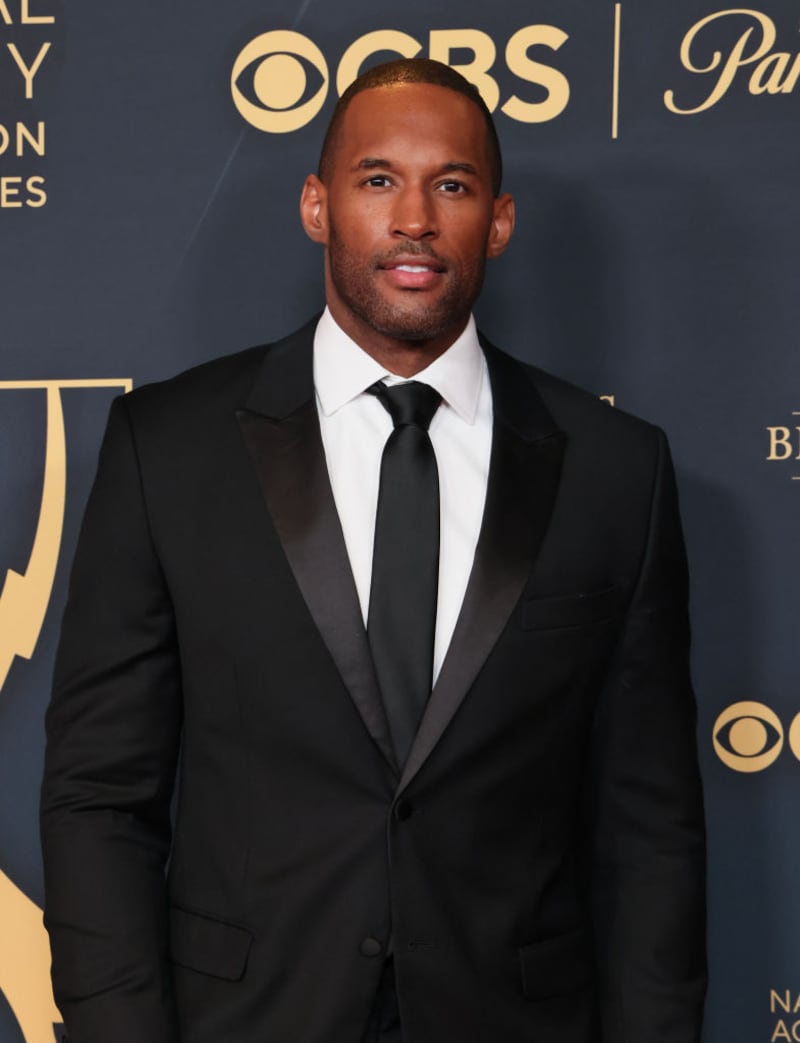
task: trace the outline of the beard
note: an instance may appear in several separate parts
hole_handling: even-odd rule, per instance
[[[486,259],[482,254],[468,267],[455,269],[443,262],[430,245],[409,240],[400,242],[393,250],[369,258],[355,254],[344,244],[332,221],[329,226],[328,258],[331,281],[341,301],[360,322],[383,336],[400,341],[425,343],[454,330],[456,337],[465,324],[482,286]],[[408,289],[388,300],[377,287],[377,273],[380,267],[399,255],[439,260],[445,269],[446,284],[443,291],[434,296],[418,290]]]

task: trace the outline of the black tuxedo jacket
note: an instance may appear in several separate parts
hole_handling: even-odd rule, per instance
[[[406,765],[396,765],[329,482],[313,395],[310,326],[282,342],[216,361],[115,401],[74,564],[50,710],[42,818],[55,993],[73,1043],[359,1043],[391,935],[405,1043],[697,1043],[705,983],[703,829],[688,656],[685,561],[668,450],[661,432],[487,346],[495,415],[487,504],[473,569],[453,640]]]

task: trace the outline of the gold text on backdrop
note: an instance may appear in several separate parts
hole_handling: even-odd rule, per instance
[[[43,177],[33,176],[27,178],[7,175],[0,177],[0,209],[11,209],[24,207],[37,208],[43,206],[47,200]],[[45,121],[38,121],[35,130],[18,121],[13,131],[0,122],[0,157],[11,154],[19,158],[31,153],[42,158],[46,153],[45,138]]]
[[[28,112],[28,103],[35,100],[40,103],[38,78],[53,46],[52,40],[41,40],[41,27],[54,25],[56,15],[45,13],[43,0],[33,10],[31,0],[0,0],[0,26],[25,27],[15,34],[17,39],[5,41],[0,47],[0,70],[3,62],[12,69],[2,98],[6,105],[19,103],[19,117]],[[18,158],[31,154],[42,158],[45,154],[45,121],[41,120],[30,124],[23,118],[0,124],[0,156],[13,155]],[[0,175],[0,210],[25,208],[36,210],[44,206],[48,200],[44,177],[37,174],[24,175]]]
[[[25,25],[44,24],[51,24],[55,22],[54,15],[41,14],[42,3],[31,0],[0,0],[0,19],[4,24],[9,26],[17,24]],[[33,1],[39,13],[32,13],[31,6]],[[14,15],[16,11],[20,12],[15,19]]]
[[[38,156],[45,156],[45,121],[38,121],[35,132],[21,122],[17,122],[12,132],[4,125],[0,123],[0,156],[5,155],[10,149],[15,157],[22,157],[29,151]]]
[[[791,458],[800,460],[800,426],[796,426],[794,429],[783,426],[769,426],[765,429],[769,432],[769,451],[767,459],[771,461],[786,460]]]
[[[777,1014],[784,1015],[800,1015],[800,993],[793,993],[790,989],[782,990],[770,989],[770,1012],[773,1016]],[[793,1043],[800,1043],[800,1020],[790,1017],[779,1016],[770,1039],[770,1043],[776,1043],[776,1041],[793,1041]]]
[[[800,1020],[796,1020],[792,1022],[785,1019],[779,1019],[770,1038],[770,1043],[781,1043],[781,1041],[789,1041],[789,1043],[800,1043]]]
[[[34,96],[34,81],[51,47],[50,41],[41,44],[33,58],[25,58],[15,43],[6,43],[6,48],[23,80],[25,100],[32,100]]]
[[[271,133],[286,133],[305,127],[320,111],[328,95],[330,79],[329,64],[317,45],[297,31],[275,30],[261,34],[246,45],[235,61],[231,75],[231,92],[238,111],[254,128]],[[498,107],[510,119],[526,123],[540,123],[554,119],[564,111],[570,98],[570,85],[562,71],[528,56],[530,49],[536,46],[557,52],[568,39],[568,34],[554,25],[528,25],[514,32],[505,45],[504,58],[507,69],[522,81],[540,86],[546,93],[545,99],[531,103],[512,93],[501,105],[500,88],[491,73],[497,61],[497,45],[487,33],[474,29],[431,29],[427,35],[427,56],[452,66],[479,88],[491,112]],[[335,83],[339,96],[358,75],[364,63],[374,54],[388,52],[411,58],[423,52],[424,44],[406,32],[388,29],[374,31],[361,36],[347,47],[337,63]],[[453,53],[472,55],[470,61],[457,63],[451,60]],[[312,85],[312,75],[319,83]]]
[[[768,434],[768,449],[766,460],[770,462],[776,462],[789,463],[795,465],[800,461],[800,424],[795,423],[790,426],[786,425],[767,426],[766,430]],[[793,474],[789,477],[794,481],[800,481],[800,474]],[[791,414],[795,418],[800,418],[800,411],[796,411]]]
[[[664,103],[671,112],[681,115],[693,115],[709,109],[718,103],[727,93],[743,70],[749,70],[748,90],[751,95],[764,95],[787,94],[793,92],[800,78],[800,55],[773,50],[777,37],[776,24],[767,14],[753,9],[736,8],[718,11],[705,17],[693,25],[684,36],[679,52],[683,67],[693,73],[709,78],[711,87],[703,101],[692,107],[682,107],[676,102],[674,89],[667,90],[664,95]],[[743,17],[751,21],[727,53],[715,48],[713,31],[721,20]],[[701,46],[712,48],[710,56],[701,57]]]

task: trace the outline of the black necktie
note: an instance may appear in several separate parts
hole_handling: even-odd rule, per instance
[[[381,464],[368,618],[368,636],[395,749],[400,765],[404,765],[431,689],[438,581],[439,543],[439,489],[437,463],[427,429],[442,397],[430,386],[413,381],[389,387],[380,382],[369,389],[384,405],[396,426],[385,444]]]

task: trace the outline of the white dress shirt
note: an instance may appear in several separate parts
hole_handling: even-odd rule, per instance
[[[492,439],[492,400],[486,362],[479,344],[474,321],[471,317],[463,333],[445,353],[412,379],[431,385],[443,398],[428,431],[438,464],[440,493],[440,540],[439,577],[433,675],[435,683],[451,639],[471,570],[484,510]],[[342,331],[326,308],[314,337],[314,385],[327,467],[365,625],[367,621],[381,456],[394,424],[380,400],[364,390],[381,379],[390,385],[404,381],[381,366]]]

